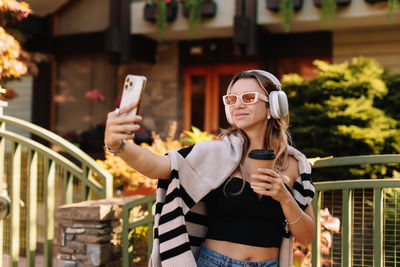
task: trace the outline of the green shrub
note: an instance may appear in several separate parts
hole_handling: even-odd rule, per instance
[[[287,92],[291,108],[291,131],[295,145],[309,157],[368,155],[372,154],[393,153],[400,153],[400,148],[398,112],[400,101],[394,97],[400,95],[399,90],[394,88],[399,88],[400,80],[398,76],[385,75],[384,68],[374,59],[360,57],[353,59],[351,63],[331,64],[317,60],[313,63],[317,66],[317,77],[313,80],[307,81],[295,73],[283,76],[283,89]],[[316,169],[314,177],[315,180],[330,179],[373,178],[381,178],[390,175],[395,166],[389,165],[383,166],[369,165],[341,168]]]

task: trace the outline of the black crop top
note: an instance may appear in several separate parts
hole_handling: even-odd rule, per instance
[[[242,178],[233,177],[230,182],[229,179],[218,188],[212,191],[203,199],[206,204],[208,212],[208,231],[206,238],[226,241],[248,245],[262,247],[280,247],[284,230],[284,222],[285,218],[280,203],[268,196],[262,196],[261,200],[253,190],[248,182],[245,183],[245,187],[242,193],[236,196],[232,196],[231,194],[239,191],[242,186]],[[228,182],[225,188],[226,197],[223,192],[224,185]]]

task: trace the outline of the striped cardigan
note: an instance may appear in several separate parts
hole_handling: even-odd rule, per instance
[[[191,267],[196,266],[195,258],[207,232],[207,215],[205,204],[201,199],[214,189],[218,188],[234,171],[238,166],[242,156],[243,141],[240,136],[230,135],[221,140],[200,142],[193,146],[168,152],[171,162],[171,180],[159,180],[156,196],[156,208],[154,230],[154,238],[152,254],[149,263],[150,267],[167,266],[186,266]],[[303,210],[310,204],[314,193],[314,188],[310,177],[311,167],[304,155],[294,148],[289,146],[287,151],[297,159],[301,176],[297,180],[294,185],[293,196]]]

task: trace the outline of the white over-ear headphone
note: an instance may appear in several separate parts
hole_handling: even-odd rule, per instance
[[[256,72],[268,78],[276,87],[279,91],[271,91],[268,96],[269,100],[269,105],[271,116],[275,119],[279,119],[287,115],[289,110],[288,102],[286,94],[281,89],[281,84],[279,80],[272,74],[266,71],[260,70],[249,70],[245,72]],[[234,124],[233,120],[230,113],[230,107],[225,104],[225,111],[227,120],[230,124]],[[227,94],[229,94],[233,85],[233,79],[227,88]]]

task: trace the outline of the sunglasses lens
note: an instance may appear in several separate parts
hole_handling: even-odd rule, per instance
[[[233,105],[235,104],[237,100],[237,96],[235,95],[225,95],[224,98],[224,103],[227,105]]]
[[[255,102],[256,98],[256,94],[254,93],[247,93],[242,95],[242,99],[243,103],[247,104],[251,104]]]

